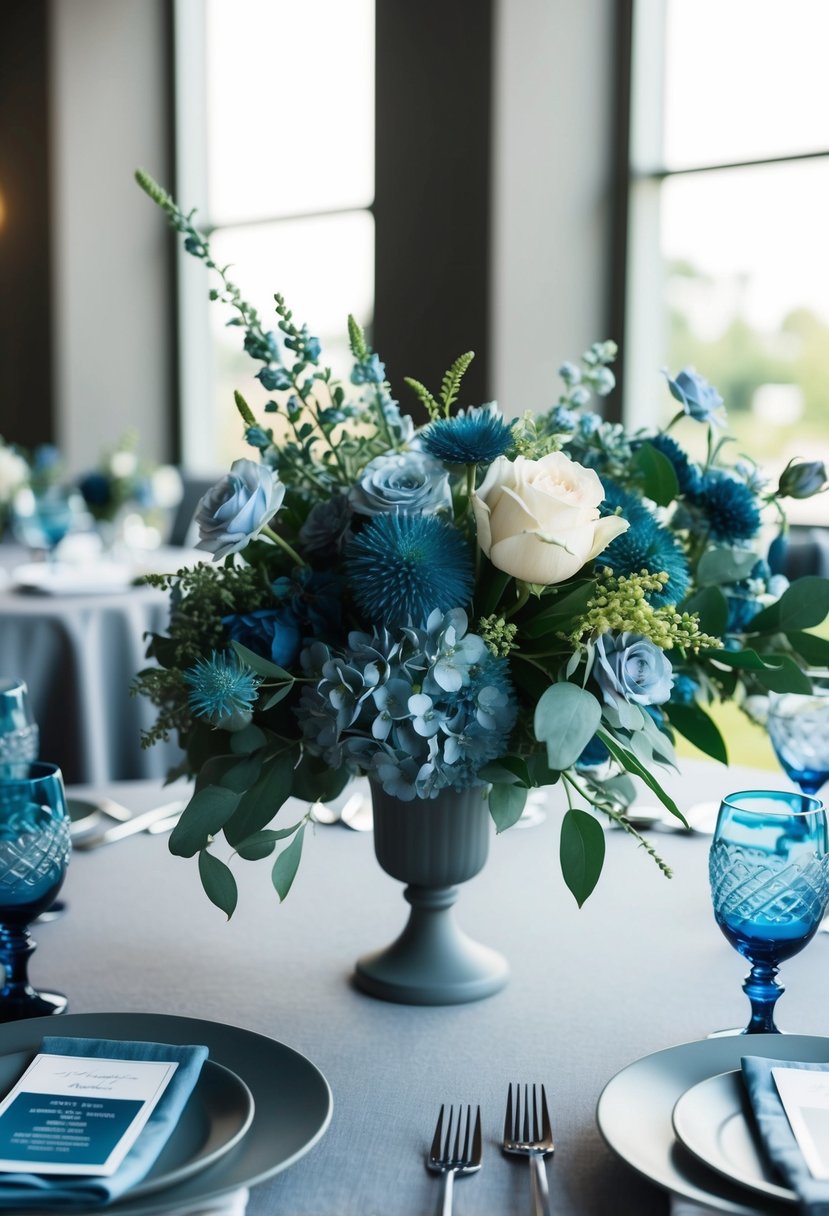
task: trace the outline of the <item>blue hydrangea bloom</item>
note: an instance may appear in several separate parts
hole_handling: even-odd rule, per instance
[[[759,530],[761,523],[760,511],[754,496],[746,484],[719,470],[710,470],[702,478],[699,490],[694,496],[694,502],[702,510],[708,525],[710,538],[717,542],[732,543],[752,539]]]
[[[579,421],[579,416],[575,410],[562,405],[557,405],[550,412],[549,417],[549,421],[551,429],[556,432],[572,432],[577,428]]]
[[[383,514],[373,518],[346,547],[346,577],[359,607],[371,621],[388,626],[409,623],[421,626],[434,609],[445,611],[468,604],[473,590],[473,559],[468,546],[460,532],[433,516]]]
[[[354,364],[351,374],[351,382],[356,385],[362,385],[367,383],[379,385],[384,383],[385,377],[385,365],[380,359],[377,353],[372,353],[367,359]]]
[[[493,402],[488,406],[471,408],[466,411],[460,410],[456,416],[431,422],[421,433],[422,446],[430,455],[449,464],[470,464],[491,463],[506,451],[512,442],[512,426],[505,420]]]
[[[233,652],[212,652],[209,658],[201,658],[183,673],[184,680],[190,686],[189,701],[194,714],[209,721],[213,726],[232,731],[240,730],[250,723],[258,694],[259,679],[253,671],[242,665]]]
[[[305,643],[311,639],[333,642],[338,641],[342,632],[343,586],[339,574],[332,570],[315,571],[303,566],[294,570],[291,575],[280,576],[272,582],[271,586],[275,597],[291,621],[295,622]]]

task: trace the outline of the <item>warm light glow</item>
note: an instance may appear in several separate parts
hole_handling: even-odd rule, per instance
[[[6,207],[4,197],[2,191],[0,191],[0,232],[2,232],[5,226],[6,214]]]

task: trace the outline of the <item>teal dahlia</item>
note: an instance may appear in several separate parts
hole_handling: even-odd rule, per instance
[[[386,514],[375,517],[346,548],[346,577],[357,603],[374,627],[404,625],[423,627],[431,612],[437,609],[444,613],[468,604],[472,594],[474,578],[473,558],[461,533],[433,516]]]
[[[488,464],[504,454],[512,442],[512,426],[506,422],[494,404],[482,407],[473,407],[466,411],[461,410],[455,417],[434,421],[425,428],[421,435],[423,447],[432,456],[448,464]]]

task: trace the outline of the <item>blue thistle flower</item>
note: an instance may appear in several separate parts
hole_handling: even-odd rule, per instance
[[[670,531],[659,525],[647,511],[647,519],[636,516],[628,531],[615,538],[599,557],[600,564],[609,567],[616,576],[637,574],[644,570],[651,574],[665,572],[670,576],[661,591],[648,593],[648,601],[657,606],[679,603],[686,595],[690,579],[687,559],[680,544]],[[626,518],[631,518],[623,511]]]
[[[707,521],[710,538],[715,541],[731,543],[750,539],[755,536],[761,526],[761,517],[754,495],[746,484],[720,471],[712,470],[703,475],[699,491],[693,496],[695,504],[701,509]]]
[[[684,495],[691,495],[697,492],[700,487],[701,478],[699,470],[696,465],[692,464],[687,455],[679,444],[670,436],[664,433],[660,433],[649,437],[646,441],[659,451],[669,460],[673,467],[676,475],[680,493]]]
[[[359,607],[373,623],[389,625],[412,623],[421,627],[433,610],[447,611],[467,604],[471,598],[474,577],[472,556],[460,532],[433,516],[385,514],[376,517],[351,541],[346,550],[346,575]]]
[[[604,517],[615,514],[619,514],[630,523],[632,529],[639,525],[655,525],[655,519],[650,511],[636,494],[625,489],[611,479],[606,477],[601,479],[605,496],[599,507],[600,515]]]
[[[421,437],[423,446],[430,455],[449,464],[473,464],[490,463],[507,450],[512,442],[512,427],[503,417],[494,405],[471,408],[467,411],[460,411],[455,417],[434,421],[423,430]]]
[[[189,702],[194,714],[209,721],[213,726],[232,731],[243,729],[251,721],[253,708],[258,694],[259,679],[253,671],[241,664],[233,653],[212,651],[209,659],[200,658],[193,666],[184,671],[183,678],[190,687]]]

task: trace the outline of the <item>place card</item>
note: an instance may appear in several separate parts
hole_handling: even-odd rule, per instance
[[[810,1173],[816,1179],[829,1180],[829,1071],[776,1067],[771,1071],[791,1128]]]
[[[0,1171],[45,1174],[108,1176],[116,1171],[143,1128],[177,1068],[177,1063],[38,1054],[0,1105]]]

